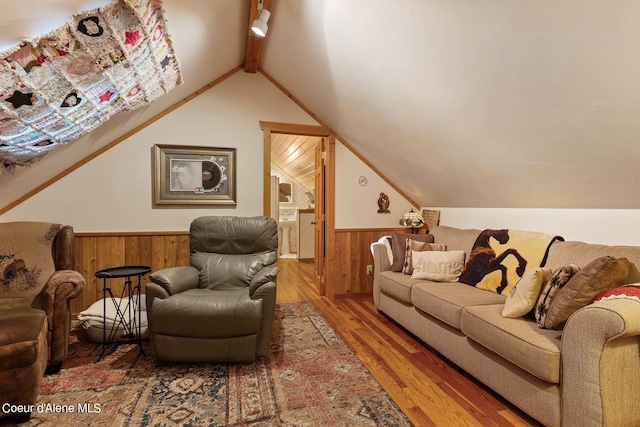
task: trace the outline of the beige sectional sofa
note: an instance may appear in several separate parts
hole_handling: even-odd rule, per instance
[[[561,330],[539,328],[535,319],[531,314],[518,318],[504,318],[502,312],[506,296],[458,282],[440,282],[412,279],[410,275],[391,271],[389,253],[383,243],[373,243],[372,248],[375,262],[373,295],[376,307],[449,360],[476,378],[541,423],[550,426],[627,426],[640,425],[640,413],[637,409],[637,399],[640,394],[640,302],[630,298],[611,299],[588,305],[574,313]],[[640,267],[640,247],[607,246],[567,241],[555,241],[550,245],[544,266],[555,270],[570,263],[582,267],[595,259],[607,255],[626,259]],[[431,230],[435,243],[445,243],[449,251],[464,251],[469,254],[481,230],[437,226]],[[626,284],[640,282],[640,273],[633,267]]]

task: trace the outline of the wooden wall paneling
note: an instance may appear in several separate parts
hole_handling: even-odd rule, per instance
[[[335,266],[336,270],[335,274],[336,282],[336,296],[372,292],[373,286],[373,276],[367,273],[367,265],[373,265],[373,257],[370,251],[370,245],[384,235],[389,235],[393,231],[407,232],[404,228],[391,228],[387,229],[379,228],[376,229],[337,229],[335,235],[336,261]]]
[[[152,247],[152,241],[151,236],[142,235],[144,236],[125,236],[125,265],[137,265],[150,266],[149,260],[151,259]],[[144,292],[145,283],[149,281],[148,273],[140,278],[140,282],[142,286],[142,292]],[[137,285],[137,278],[134,278],[135,281]]]
[[[125,236],[108,236],[102,238],[104,246],[103,247],[106,253],[102,253],[103,257],[98,258],[98,263],[99,269],[113,268],[125,265]],[[107,285],[112,291],[115,296],[119,297],[122,293],[124,286],[125,278],[119,278],[117,279],[111,279],[107,281]]]
[[[189,240],[188,236],[179,236],[173,235],[165,237],[165,267],[172,267],[189,265]]]
[[[166,264],[164,252],[164,236],[152,236],[152,254],[150,262],[150,266],[152,269],[152,271],[157,271],[163,269]]]
[[[75,242],[75,268],[85,279],[86,283],[85,288],[80,296],[71,301],[71,307],[72,313],[78,313],[91,305],[95,300],[95,296],[93,293],[95,288],[96,256],[95,248],[96,242],[94,237],[78,238],[76,235]]]
[[[348,278],[349,270],[349,266],[351,261],[349,258],[349,250],[351,237],[351,233],[347,232],[341,232],[341,230],[336,230],[335,239],[336,246],[335,253],[337,262],[334,265],[336,270],[335,275],[336,284],[335,287],[335,294],[338,295],[348,294],[351,284],[350,276]]]
[[[162,233],[76,233],[75,243],[76,249],[76,270],[82,274],[86,282],[85,288],[81,296],[71,301],[72,313],[76,315],[87,308],[96,301],[103,299],[103,281],[95,277],[95,272],[102,269],[127,265],[145,265],[151,267],[152,272],[169,267],[189,265],[189,232],[164,232]],[[120,296],[126,279],[110,279],[107,283],[116,296]],[[141,278],[142,292],[150,278],[146,275]],[[132,278],[136,283],[138,278]]]

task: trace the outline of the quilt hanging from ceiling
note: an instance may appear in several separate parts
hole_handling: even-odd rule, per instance
[[[119,112],[132,110],[147,105],[182,82],[182,77],[171,39],[168,33],[161,0],[116,0],[103,7],[71,16],[66,25],[36,39],[25,40],[17,46],[0,54],[0,173],[13,172],[17,166],[29,165],[60,145],[65,144],[91,131]]]

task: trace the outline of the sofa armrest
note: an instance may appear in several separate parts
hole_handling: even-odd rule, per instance
[[[152,282],[158,285],[165,290],[168,295],[172,295],[178,293],[183,292],[189,289],[197,288],[199,285],[199,272],[195,267],[189,266],[183,266],[179,267],[172,267],[160,270],[151,274],[150,278]]]
[[[389,258],[385,244],[376,242],[371,244],[371,251],[373,255],[374,263],[374,269],[373,273],[374,277],[373,286],[373,293],[374,303],[377,308],[379,308],[379,297],[380,293],[379,280],[380,272],[391,270],[391,265],[389,261]]]
[[[70,330],[71,313],[70,300],[80,295],[85,285],[85,279],[79,272],[72,270],[57,270],[50,278],[45,285],[40,294],[42,299],[42,306],[47,317],[48,325],[47,338],[49,349],[49,355],[48,366],[54,366],[59,365],[65,360],[67,353]]]
[[[616,426],[637,425],[640,421],[640,415],[635,408],[636,398],[640,393],[640,302],[627,298],[601,301],[580,309],[570,317],[565,326],[562,337],[562,415],[563,425],[572,425],[579,422],[583,426]]]

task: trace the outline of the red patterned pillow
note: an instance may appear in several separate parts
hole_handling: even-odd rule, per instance
[[[604,291],[591,300],[590,304],[593,304],[595,302],[604,300],[624,298],[633,299],[640,302],[640,286],[624,286],[610,289]]]

